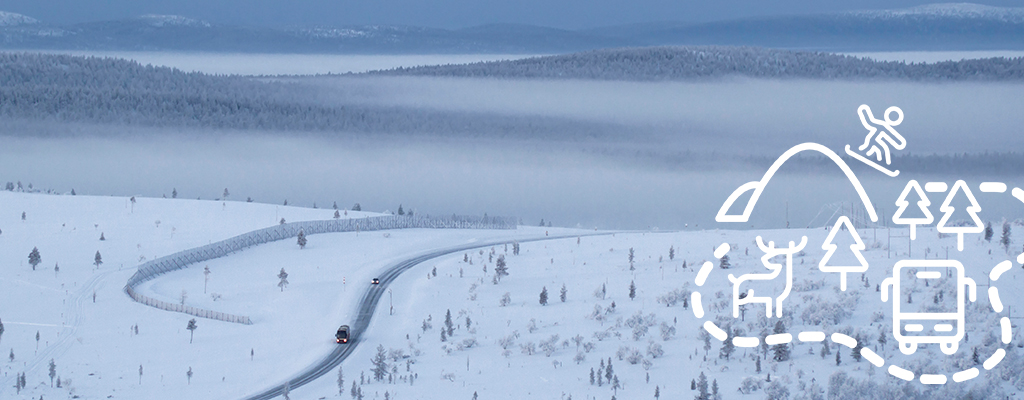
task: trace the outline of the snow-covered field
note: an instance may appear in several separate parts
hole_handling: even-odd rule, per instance
[[[971,387],[984,397],[1017,396],[1023,387],[1019,328],[1008,346],[1001,343],[998,317],[1009,316],[1016,323],[1023,300],[1013,294],[1023,279],[1018,258],[1024,226],[1011,223],[1010,255],[1000,244],[1000,221],[991,243],[978,234],[966,236],[964,252],[956,252],[956,236],[939,235],[932,227],[920,227],[910,249],[905,229],[860,229],[870,270],[850,275],[847,292],[838,291],[838,275],[816,269],[828,231],[820,228],[764,231],[604,232],[523,226],[513,231],[459,230],[409,230],[311,235],[305,250],[289,240],[264,245],[208,262],[209,281],[198,266],[156,277],[139,288],[146,295],[184,304],[251,316],[253,326],[198,319],[193,342],[185,328],[191,316],[154,309],[131,301],[121,289],[138,262],[274,224],[281,218],[293,221],[331,218],[333,209],[306,209],[253,203],[139,198],[134,205],[126,198],[48,195],[0,192],[0,316],[6,329],[0,339],[0,398],[26,398],[77,396],[84,398],[239,398],[283,382],[333,349],[336,325],[353,320],[356,304],[372,277],[388,264],[439,248],[498,239],[580,234],[579,238],[522,243],[518,256],[512,246],[498,246],[441,257],[417,266],[392,283],[354,354],[342,364],[347,398],[354,382],[368,398],[464,399],[525,398],[635,398],[695,396],[689,384],[703,372],[725,398],[762,398],[788,390],[788,398],[815,398],[814,390],[832,390],[843,398],[888,398],[897,391],[934,397],[958,397]],[[818,331],[859,336],[889,364],[920,373],[953,373],[985,361],[999,347],[1008,351],[1000,364],[971,381],[926,387],[917,381],[906,384],[865,360],[855,361],[848,348],[833,344],[822,358],[822,344],[795,342],[786,361],[775,361],[775,349],[739,348],[723,359],[721,342],[702,333],[705,319],[740,330],[740,337],[773,334],[777,319],[764,319],[762,307],[749,305],[741,321],[733,320],[729,275],[763,271],[755,236],[783,245],[807,235],[809,245],[793,259],[794,283],[782,320],[787,332]],[[946,356],[934,345],[924,345],[912,356],[901,355],[891,334],[884,345],[878,342],[879,333],[892,326],[892,304],[881,302],[877,288],[899,259],[946,258],[946,250],[978,284],[978,302],[967,304],[967,337],[956,355]],[[291,392],[292,399],[339,397],[336,371]],[[997,316],[988,301],[989,270],[1007,258],[1014,264],[997,282],[1007,309]],[[391,357],[382,382],[374,381],[371,362],[380,344]],[[682,299],[699,288],[707,314],[700,320]],[[590,383],[590,370],[597,372],[611,360],[613,385]],[[730,270],[718,269],[714,250],[729,242]],[[694,280],[703,261],[716,262],[706,284],[698,288]],[[62,388],[50,387],[47,364],[53,358]],[[929,302],[936,288],[916,287],[914,300]],[[509,275],[493,283],[498,258],[506,259]],[[32,248],[37,246],[43,259],[34,272],[27,259]],[[28,387],[17,394],[13,376],[25,371]],[[277,285],[280,268],[287,270],[289,285],[282,291]],[[441,336],[448,310],[452,317],[452,335]],[[547,289],[547,306],[539,303],[542,287]],[[944,283],[940,291],[953,294],[951,285]],[[92,265],[99,250],[104,264]],[[854,260],[837,254],[836,262]],[[369,215],[350,211],[348,217]]]

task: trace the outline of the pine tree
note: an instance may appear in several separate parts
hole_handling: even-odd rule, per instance
[[[560,290],[560,301],[564,303],[565,301],[566,303],[567,295],[567,290],[565,284],[563,284]]]
[[[194,337],[194,332],[197,328],[196,318],[195,320],[194,318],[189,320],[188,324],[186,329],[190,331],[190,344],[192,343],[193,335]]]
[[[355,203],[351,209],[353,211],[361,211],[361,207],[359,203]]]
[[[991,222],[986,222],[984,232],[984,238],[987,242],[991,242],[992,236],[993,238],[994,233]]]
[[[708,383],[705,375],[702,371],[698,377],[697,386],[698,393],[694,400],[711,400],[710,395],[708,391]]]
[[[893,217],[894,223],[901,224],[910,225],[910,234],[911,240],[916,240],[916,225],[927,225],[932,223],[934,219],[928,208],[931,204],[920,185],[916,180],[910,180],[898,198],[895,204],[899,207]],[[923,217],[902,217],[910,203],[907,199],[911,192],[912,189],[918,200],[915,204],[923,214]]]
[[[289,283],[287,279],[288,275],[285,271],[283,267],[277,277],[280,279],[278,285],[282,292],[283,292],[283,290],[288,284]]]
[[[56,365],[54,359],[51,359],[49,365],[49,376],[51,380],[51,389],[53,386],[53,381],[56,376]]]
[[[837,350],[835,360],[837,366],[841,365],[841,352]]]
[[[728,360],[731,358],[731,354],[735,351],[735,345],[733,342],[735,335],[732,329],[726,327],[727,334],[727,338],[723,342],[722,348],[720,350],[719,358]]]
[[[2,339],[2,336],[5,330],[4,326],[2,322],[2,320],[0,320],[0,339]],[[13,354],[13,350],[12,348],[12,352]]]
[[[608,361],[606,365],[605,374],[606,382],[611,383],[614,375],[611,358],[609,357]]]
[[[101,232],[101,235],[99,239],[101,241],[106,241],[104,232]]]
[[[1004,222],[1002,228],[1002,234],[1000,239],[1000,243],[1004,248],[1006,252],[1009,252],[1009,248],[1011,243],[1011,227],[1009,222]]]
[[[634,265],[634,249],[631,247],[628,254],[628,258],[630,265],[630,269],[631,271],[635,270]]]
[[[304,230],[299,229],[301,230],[298,234],[297,239],[297,243],[300,247],[300,249],[304,249],[304,248],[307,243],[306,234],[305,236]]]
[[[862,357],[861,351],[864,347],[863,344],[863,340],[858,336],[856,338],[856,342],[855,346],[851,350],[851,356],[856,362],[860,362]]]
[[[375,357],[371,360],[373,367],[372,371],[374,376],[375,381],[382,381],[385,377],[388,371],[387,359],[384,346],[379,344]]]
[[[335,211],[333,217],[335,219],[340,219],[341,215],[340,216],[340,211],[336,210]]]
[[[595,383],[595,372],[593,368],[591,368],[590,371],[590,377],[589,375],[590,381],[590,385],[594,385]]]
[[[344,392],[344,377],[343,370],[341,365],[339,365],[338,370],[337,385],[338,383],[339,396],[343,394]]]
[[[819,269],[823,272],[835,272],[840,273],[840,286],[842,291],[845,291],[847,287],[847,273],[865,272],[868,268],[868,264],[862,253],[866,247],[850,220],[845,216],[841,216],[830,231],[822,247],[823,250],[828,250],[819,263]],[[842,231],[848,232],[853,239],[853,244],[848,246],[849,251],[853,254],[857,261],[857,265],[842,264],[837,266],[828,265],[839,246],[834,243],[837,234]]]
[[[695,379],[691,379],[690,391],[691,390],[696,390],[696,381]]]
[[[659,386],[656,385],[655,391],[654,394],[655,400],[660,399],[660,390]]]
[[[714,399],[719,399],[719,388],[717,383],[717,379],[712,380],[711,391],[711,398]]]
[[[772,348],[774,354],[773,359],[778,362],[782,362],[790,360],[790,350],[788,344],[783,343],[781,344],[775,344]],[[781,320],[776,322],[773,333],[778,334],[785,333],[785,326]]]
[[[760,357],[755,357],[755,372],[759,374],[760,373],[762,372]]]
[[[636,289],[635,282],[631,281],[629,288],[629,297],[631,300],[635,299],[636,293]]]
[[[30,253],[28,259],[33,270],[35,270],[37,265],[41,263],[41,256],[39,251],[37,247],[34,247]]]
[[[454,326],[450,310],[449,308],[446,313],[445,322],[444,320],[445,328],[447,331],[448,336],[450,337],[453,335],[454,331]]]
[[[177,198],[178,194],[178,193],[175,187],[174,189],[173,187],[172,192],[172,198]]]
[[[730,268],[731,264],[730,265],[730,260],[727,254],[725,256],[724,254],[720,261],[720,265],[719,265],[721,269],[726,269]]]
[[[963,180],[958,180],[954,184],[941,206],[940,209],[944,214],[936,227],[939,232],[958,235],[958,250],[963,251],[963,235],[966,233],[980,233],[984,230],[983,225],[977,214],[981,209],[973,194],[967,185]],[[950,205],[953,200],[960,192],[966,195],[970,205],[965,208],[973,223],[973,226],[969,224],[962,226],[946,226],[957,209]]]
[[[508,274],[507,266],[504,255],[499,255],[495,265],[495,275],[498,281],[500,281],[501,277],[510,275]]]
[[[405,215],[404,209],[403,208],[401,204],[398,209],[398,215]]]
[[[358,395],[356,383],[357,382],[353,381],[352,384],[350,392],[351,397],[354,399],[356,399],[357,395]]]
[[[102,257],[99,251],[97,251],[94,257],[94,264],[97,268],[101,265],[103,264]]]
[[[543,286],[539,296],[539,303],[543,306],[547,305],[548,299],[548,293],[546,289],[546,286]]]
[[[669,255],[670,261],[674,260],[675,251],[674,246],[670,246],[669,253]]]

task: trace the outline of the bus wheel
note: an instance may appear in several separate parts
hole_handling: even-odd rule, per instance
[[[958,349],[959,342],[947,342],[945,343],[941,343],[940,348],[943,353],[947,355],[951,355],[955,354]]]
[[[899,348],[902,353],[906,355],[911,355],[915,353],[917,349],[917,343],[901,342],[899,344]]]

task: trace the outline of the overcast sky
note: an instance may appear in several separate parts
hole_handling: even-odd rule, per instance
[[[45,22],[61,24],[119,19],[146,14],[176,14],[222,24],[259,26],[381,24],[455,28],[492,23],[520,23],[572,29],[651,21],[707,21],[765,15],[814,13],[863,9],[900,8],[930,3],[919,0],[864,0],[855,2],[846,0],[783,0],[775,1],[751,0],[202,0],[0,0],[0,10],[21,13]],[[999,6],[1020,6],[1020,0],[984,0],[983,4]]]

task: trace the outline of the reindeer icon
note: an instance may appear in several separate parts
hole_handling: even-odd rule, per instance
[[[764,303],[766,316],[771,319],[774,299],[775,304],[775,313],[777,317],[782,318],[782,303],[790,294],[792,287],[792,259],[794,254],[802,250],[807,243],[807,237],[803,236],[799,245],[790,240],[788,248],[775,248],[775,241],[770,241],[766,247],[761,236],[757,236],[756,241],[758,246],[765,254],[761,259],[762,263],[771,272],[759,274],[753,273],[744,274],[738,277],[729,274],[728,279],[733,283],[733,318],[740,318],[740,306],[753,303]],[[746,293],[740,293],[740,286],[747,281],[770,281],[776,279],[782,272],[783,268],[781,264],[773,263],[769,260],[780,255],[786,255],[785,276],[785,288],[775,299],[770,296],[755,296],[755,290],[748,288]]]

